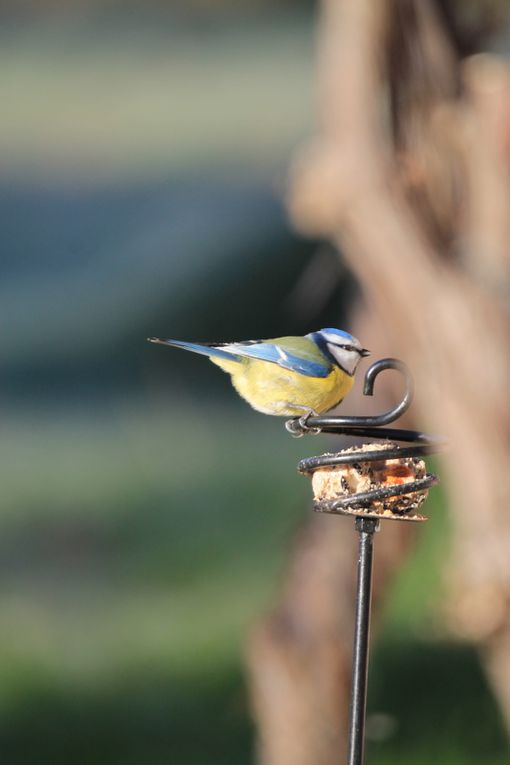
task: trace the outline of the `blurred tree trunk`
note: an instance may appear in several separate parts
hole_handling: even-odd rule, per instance
[[[510,240],[510,70],[493,56],[471,55],[487,32],[501,21],[503,3],[418,0],[322,0],[319,36],[320,135],[295,159],[288,202],[296,226],[307,233],[329,237],[339,248],[361,285],[380,332],[384,331],[393,355],[401,356],[411,366],[418,386],[415,412],[421,426],[451,438],[451,450],[444,460],[454,529],[447,581],[450,589],[449,622],[458,635],[478,642],[488,676],[510,730]],[[336,518],[314,518],[298,546],[277,608],[255,630],[249,649],[254,711],[259,726],[260,760],[263,765],[326,765],[339,762],[345,741],[350,675],[355,556],[354,532]],[[378,539],[375,578],[376,604],[409,544],[409,529],[385,528]],[[377,345],[378,356],[388,350]]]

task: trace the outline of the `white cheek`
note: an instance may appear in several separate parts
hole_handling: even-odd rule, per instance
[[[340,367],[350,374],[353,375],[360,359],[359,354],[351,351],[348,351],[328,343],[328,348]]]

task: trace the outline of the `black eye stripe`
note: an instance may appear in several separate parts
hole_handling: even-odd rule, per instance
[[[355,352],[360,353],[359,349],[355,346],[350,344],[345,344],[341,343],[333,342],[330,340],[326,342],[332,347],[344,350],[348,352]]]

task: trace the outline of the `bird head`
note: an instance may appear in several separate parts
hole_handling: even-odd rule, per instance
[[[342,369],[349,375],[353,375],[361,358],[370,355],[370,351],[364,348],[358,340],[347,332],[334,328],[325,328],[308,335],[319,347],[324,353],[328,356]]]

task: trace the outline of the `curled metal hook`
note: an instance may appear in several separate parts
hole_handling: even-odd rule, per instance
[[[401,435],[397,436],[394,430],[386,436],[381,427],[394,421],[407,411],[412,402],[414,394],[413,380],[408,368],[402,361],[394,358],[385,358],[375,362],[370,366],[365,375],[363,391],[364,395],[372,396],[374,392],[375,381],[380,373],[388,369],[393,369],[400,372],[404,377],[406,386],[404,395],[401,401],[391,409],[378,415],[358,416],[308,416],[287,421],[286,427],[294,436],[299,436],[309,433],[325,432],[344,433],[382,438],[387,437],[398,438],[398,440],[416,440],[416,431],[398,431]],[[405,434],[409,434],[407,439]]]

